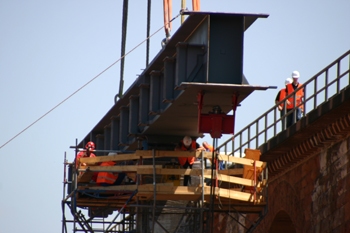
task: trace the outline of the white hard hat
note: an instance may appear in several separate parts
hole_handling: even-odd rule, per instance
[[[300,76],[299,72],[297,71],[293,71],[292,76],[292,78],[299,78]]]
[[[293,82],[292,78],[287,78],[285,81],[285,85],[289,84]]]
[[[183,139],[183,144],[188,147],[189,146],[191,145],[192,141],[191,137],[189,136],[185,136]]]

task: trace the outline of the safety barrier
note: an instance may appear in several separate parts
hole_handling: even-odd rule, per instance
[[[297,90],[304,89],[304,97],[302,103],[305,106],[302,115],[304,117],[311,111],[330,99],[334,95],[338,94],[343,90],[350,86],[350,50],[349,50],[306,82],[283,100],[275,105],[247,126],[220,145],[217,149],[225,152],[230,151],[229,155],[231,155],[239,153],[242,158],[244,154],[242,152],[247,148],[259,148],[259,146],[278,134],[283,131],[282,122],[288,115],[293,114],[294,122],[296,117],[296,111],[298,107],[294,107],[293,110],[287,113],[282,117],[279,116],[280,114],[277,108],[280,104],[286,104],[286,99],[293,97],[294,99],[294,106],[296,106],[295,102]]]

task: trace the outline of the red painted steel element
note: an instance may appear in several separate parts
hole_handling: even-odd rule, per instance
[[[234,93],[232,96],[233,111],[233,115],[227,115],[221,112],[220,106],[214,106],[213,111],[208,114],[202,114],[201,112],[203,105],[205,91],[201,91],[197,94],[198,106],[198,133],[210,133],[212,138],[221,138],[222,134],[233,134],[234,132],[235,114],[236,108],[238,104],[238,92]]]

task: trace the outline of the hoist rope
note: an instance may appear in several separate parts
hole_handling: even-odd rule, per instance
[[[85,87],[104,73],[112,67],[122,59],[126,56],[132,52],[141,45],[148,40],[157,33],[165,27],[165,24],[151,35],[137,45],[124,55],[110,65],[89,81],[85,84],[75,91],[70,95],[58,104],[51,109],[36,120],[28,126],[14,136],[2,145],[1,145],[0,149],[1,149],[6,145],[24,132],[28,129],[47,115],[58,107],[65,102],[74,95]],[[177,18],[180,14],[179,14],[173,18],[169,23]]]

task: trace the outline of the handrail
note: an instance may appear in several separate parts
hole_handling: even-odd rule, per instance
[[[294,120],[296,117],[296,110],[298,107],[295,102],[296,100],[296,94],[299,89],[304,89],[304,97],[301,105],[304,105],[304,110],[301,117],[304,117],[311,111],[330,99],[334,94],[339,94],[344,89],[349,88],[350,84],[350,50],[349,50],[315,75],[292,93],[276,104],[251,123],[220,145],[217,149],[219,152],[222,148],[226,152],[231,145],[230,154],[231,156],[238,152],[242,158],[244,148],[251,148],[251,144],[255,143],[255,148],[259,148],[260,145],[265,143],[273,137],[284,130],[279,122],[283,123],[283,121],[288,115],[293,114]],[[286,100],[292,97],[294,98],[294,107],[292,111],[285,113],[283,117],[280,117],[277,108],[280,104],[284,104],[286,107]],[[324,85],[318,87],[319,82],[322,77],[324,78]],[[319,100],[323,92],[323,101]],[[272,122],[269,121],[271,116],[272,114]],[[255,132],[251,132],[253,128],[255,128]],[[347,68],[343,69],[342,70],[342,66]],[[333,69],[336,69],[334,74]],[[244,135],[247,138],[244,140]],[[262,139],[261,143],[258,142]],[[349,77],[347,79],[343,77]]]

